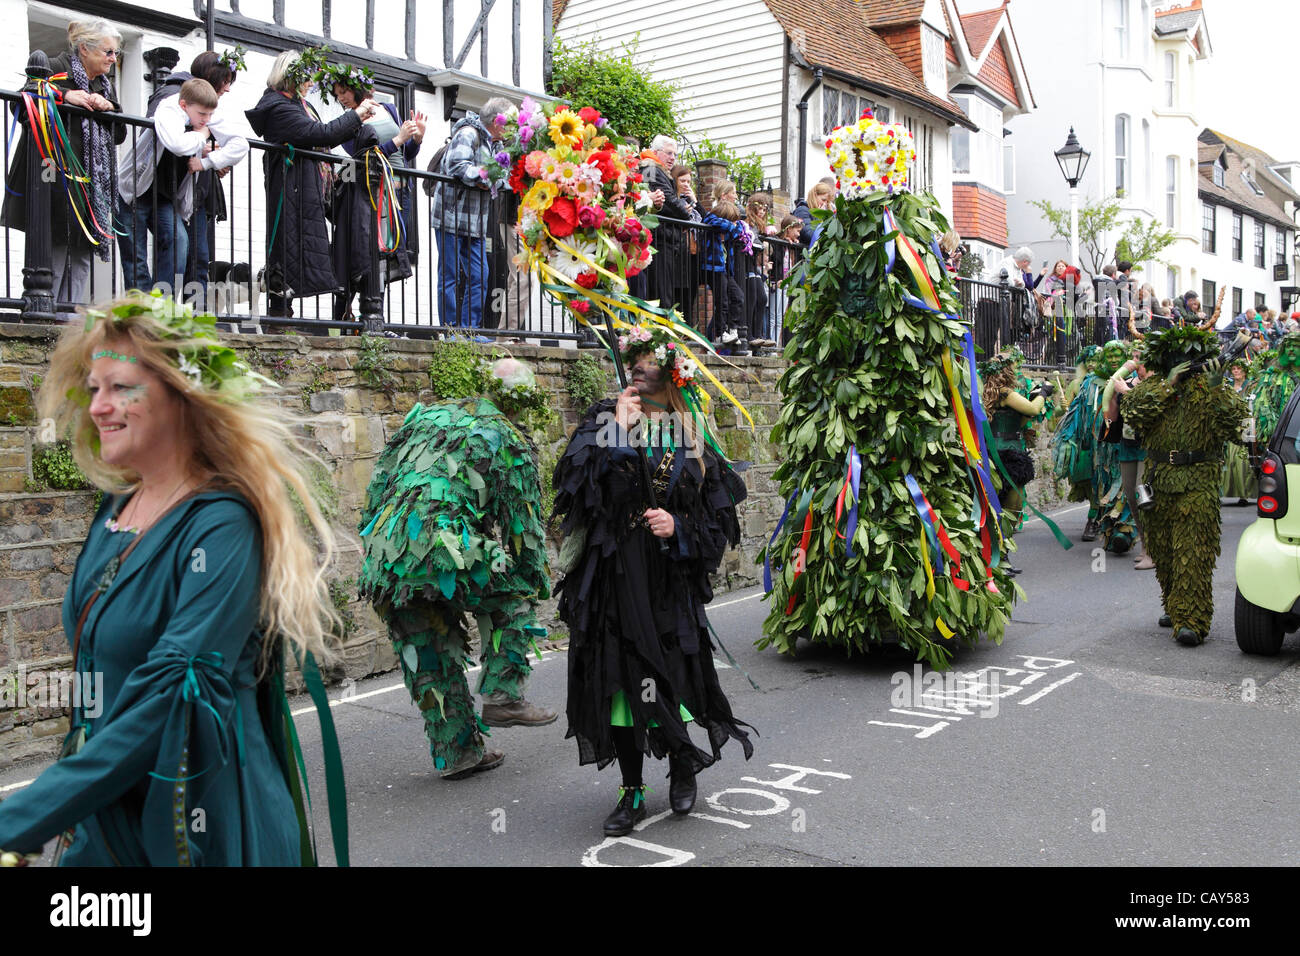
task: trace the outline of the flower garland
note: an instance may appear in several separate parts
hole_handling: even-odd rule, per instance
[[[909,167],[916,159],[913,134],[900,124],[884,124],[876,121],[870,109],[863,111],[857,122],[833,129],[825,144],[828,160],[837,178],[837,187],[846,199],[861,199],[878,192],[892,194],[897,191],[909,191]]]
[[[97,321],[104,321],[115,327],[129,319],[149,313],[166,329],[165,339],[176,341],[176,365],[188,379],[189,389],[208,389],[224,400],[232,402],[244,401],[264,388],[279,388],[275,382],[254,371],[239,358],[235,350],[221,343],[215,329],[216,317],[209,314],[196,314],[191,306],[179,302],[156,291],[151,294],[135,293],[105,310],[86,308],[85,331],[89,332]],[[82,388],[69,395],[86,406],[90,401],[89,393]],[[100,351],[96,357],[106,354]]]

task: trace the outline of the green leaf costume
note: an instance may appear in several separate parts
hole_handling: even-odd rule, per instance
[[[808,254],[806,273],[791,289],[792,304],[786,318],[790,366],[778,383],[785,401],[771,439],[783,445],[783,460],[773,476],[789,501],[786,520],[760,557],[771,565],[771,608],[759,644],[790,654],[800,636],[858,652],[886,641],[898,641],[935,666],[946,666],[948,633],[974,644],[982,632],[999,642],[1010,614],[1013,585],[998,561],[1002,543],[990,491],[993,481],[984,456],[986,482],[967,461],[943,362],[949,358],[964,416],[972,409],[968,367],[960,360],[967,328],[959,319],[954,283],[934,251],[934,241],[949,227],[929,193],[879,192],[857,201],[840,196]],[[857,494],[851,489],[855,455],[861,461]],[[940,311],[930,311],[915,292],[937,299]],[[841,513],[857,514],[852,532]],[[920,506],[909,483],[926,497]],[[889,269],[896,250],[898,271]],[[933,527],[921,515],[930,510]]]
[[[1248,406],[1217,375],[1195,374],[1170,385],[1166,378],[1179,356],[1160,356],[1157,336],[1190,331],[1175,329],[1148,335],[1146,366],[1159,371],[1123,395],[1120,407],[1149,453],[1145,477],[1154,494],[1154,506],[1144,515],[1143,525],[1147,551],[1155,562],[1164,608],[1176,629],[1189,628],[1202,640],[1208,635],[1213,612],[1212,574],[1220,548],[1220,470],[1224,444],[1238,436]],[[1199,453],[1203,460],[1185,464],[1170,464],[1170,452]]]
[[[387,623],[412,698],[423,713],[436,769],[445,770],[482,758],[482,731],[463,670],[471,647],[463,613],[475,614],[479,628],[483,668],[478,693],[521,699],[529,668],[527,652],[545,632],[536,622],[535,604],[550,594],[538,473],[530,443],[490,400],[481,398],[414,407],[378,459],[358,528],[365,549],[358,589]]]
[[[1280,343],[1274,361],[1263,368],[1257,377],[1253,411],[1256,421],[1257,442],[1262,446],[1267,444],[1291,395],[1300,383],[1300,331],[1288,334]]]

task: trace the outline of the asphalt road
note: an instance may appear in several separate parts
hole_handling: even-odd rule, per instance
[[[1135,572],[1130,557],[1098,560],[1089,543],[1064,553],[1038,520],[1017,537],[1027,603],[1018,605],[1004,642],[960,652],[955,670],[977,675],[964,684],[913,687],[910,659],[884,656],[848,660],[834,651],[803,645],[794,659],[752,648],[767,609],[758,590],[721,595],[709,613],[728,648],[761,688],[757,692],[735,668],[720,671],[736,714],[760,731],[751,762],[730,742],[721,762],[700,775],[697,812],[686,819],[667,814],[666,764],[647,763],[651,816],[630,837],[605,841],[599,827],[615,800],[617,769],[579,768],[575,743],[566,740],[564,719],[546,728],[496,730],[491,742],[508,754],[502,767],[461,782],[442,782],[432,770],[418,716],[396,674],[363,682],[334,711],[346,766],[353,865],[907,865],[1268,865],[1300,863],[1300,806],[1295,798],[1300,754],[1300,637],[1291,635],[1276,659],[1247,657],[1238,650],[1232,632],[1233,559],[1239,534],[1254,518],[1254,509],[1226,507],[1222,557],[1215,577],[1216,615],[1208,643],[1183,649],[1154,624],[1161,611],[1154,572]],[[549,652],[533,673],[529,698],[563,712],[566,668],[563,652]],[[325,825],[317,723],[304,699],[298,720],[312,774],[317,820]],[[40,769],[30,765],[0,773],[0,794]],[[1076,542],[1084,512],[1066,508],[1059,521]]]

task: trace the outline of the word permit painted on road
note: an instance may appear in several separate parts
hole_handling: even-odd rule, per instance
[[[906,706],[891,706],[889,714],[928,721],[924,723],[878,720],[868,720],[869,725],[915,730],[914,739],[925,739],[966,718],[996,716],[1003,700],[1023,694],[1013,702],[1025,706],[1033,705],[1054,691],[1079,677],[1084,672],[1078,671],[1057,677],[1057,672],[1072,665],[1074,661],[1039,656],[1015,655],[1025,663],[1019,667],[992,665],[953,677],[935,673],[921,677],[918,664],[916,678],[903,674],[903,683],[913,689]],[[1058,678],[1039,688],[1038,681],[1050,677]],[[896,703],[897,687],[890,703]]]

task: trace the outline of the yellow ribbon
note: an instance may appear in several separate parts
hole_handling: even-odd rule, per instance
[[[919,539],[922,563],[925,569],[927,582],[926,589],[927,603],[932,603],[936,593],[935,581],[929,555],[924,526]],[[935,619],[936,625],[942,635],[947,639],[953,638],[955,634],[942,620],[936,612]]]

